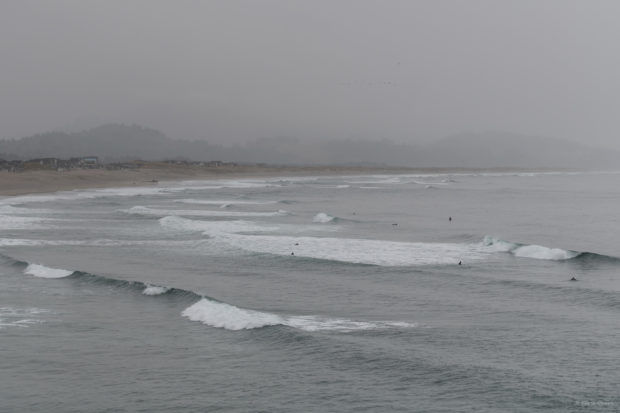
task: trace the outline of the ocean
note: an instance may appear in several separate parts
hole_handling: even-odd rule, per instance
[[[0,198],[0,412],[597,412],[620,411],[620,173],[534,172],[290,177],[196,181]]]

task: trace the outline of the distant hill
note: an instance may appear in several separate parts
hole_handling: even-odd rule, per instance
[[[620,168],[620,152],[589,147],[564,140],[496,133],[478,134],[466,134],[449,137],[424,145],[397,144],[389,141],[358,141],[350,140],[328,141],[304,141],[292,138],[265,138],[240,146],[225,147],[202,141],[189,141],[173,140],[156,130],[134,125],[107,124],[96,128],[74,133],[51,132],[14,140],[0,140],[0,159],[28,159],[49,157],[64,158],[88,156],[97,156],[104,161],[114,161],[134,159],[152,160],[181,159],[200,161],[218,160],[245,163],[296,164],[384,165],[414,167],[455,167],[478,168],[505,167],[534,168],[578,168],[601,169]]]
[[[87,130],[73,133],[51,132],[18,139],[0,141],[0,154],[11,154],[21,159],[52,157],[64,158],[86,156],[98,156],[103,159],[133,159],[137,158],[156,159],[167,156],[174,148],[174,142],[159,131],[134,125],[130,126],[110,124]]]

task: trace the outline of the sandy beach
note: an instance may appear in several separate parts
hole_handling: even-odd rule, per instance
[[[421,168],[387,167],[329,166],[230,166],[208,167],[169,164],[161,162],[146,162],[138,169],[77,169],[61,171],[51,170],[30,170],[19,172],[0,171],[0,196],[9,196],[93,188],[100,188],[155,185],[168,181],[195,180],[290,176],[358,175],[375,174],[415,174],[493,172],[526,171],[525,169],[511,168],[478,169],[462,168]]]
[[[173,165],[153,162],[136,169],[121,169],[117,170],[97,169],[77,169],[61,171],[49,170],[35,170],[19,172],[0,171],[0,196],[10,196],[37,193],[43,193],[79,189],[154,185],[167,181],[238,178],[289,176],[368,174],[410,173],[423,172],[421,169],[395,168],[343,167],[339,166],[327,167],[235,166],[211,167],[198,167],[183,165]],[[424,169],[428,173],[432,170]]]

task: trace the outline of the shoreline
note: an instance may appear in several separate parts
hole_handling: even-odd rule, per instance
[[[159,163],[147,163],[136,169],[109,170],[105,169],[77,169],[61,171],[51,170],[35,170],[19,172],[0,172],[0,197],[86,189],[156,185],[160,182],[170,182],[188,180],[207,180],[237,178],[241,179],[282,177],[287,176],[308,176],[390,174],[482,173],[487,172],[535,172],[531,169],[511,168],[489,168],[485,169],[457,168],[426,168],[380,167],[330,166],[237,166],[201,167],[172,165]]]

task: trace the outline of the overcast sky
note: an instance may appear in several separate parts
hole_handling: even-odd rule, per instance
[[[236,1],[143,0],[57,1],[1,0],[0,5],[0,137],[13,138],[61,128],[85,128],[108,122],[137,123],[159,129],[177,139],[206,139],[212,142],[233,143],[273,136],[292,136],[301,139],[327,138],[388,139],[399,142],[417,142],[459,133],[495,130],[560,138],[620,148],[620,0],[467,0],[381,1],[349,0],[276,1],[260,0]]]

